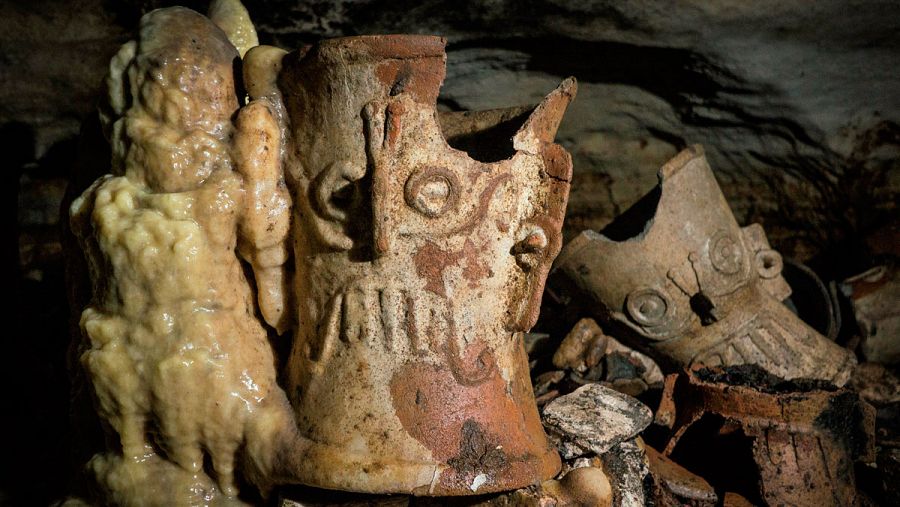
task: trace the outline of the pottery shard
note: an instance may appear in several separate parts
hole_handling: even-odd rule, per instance
[[[599,356],[591,362],[589,358],[593,350],[598,350],[602,353],[606,348],[607,338],[593,319],[584,318],[579,321],[565,337],[553,357],[553,365],[561,369],[572,369],[581,373],[599,362]]]
[[[646,445],[645,449],[653,482],[653,493],[655,504],[662,507],[688,505],[700,507],[712,507],[718,504],[718,496],[712,486],[705,480],[682,467],[651,447]]]
[[[900,270],[890,264],[876,267],[846,280],[841,284],[841,291],[849,300],[862,337],[862,352],[867,361],[890,364],[900,364],[900,305],[896,305],[900,297]]]
[[[887,505],[900,505],[900,449],[884,447],[879,453],[878,460],[878,467],[881,472],[885,503]]]
[[[564,441],[570,442],[587,451],[602,454],[617,444],[634,437],[650,424],[653,416],[649,408],[633,398],[598,384],[589,384],[578,389],[570,394],[557,398],[546,406],[543,415],[544,425]]]
[[[865,401],[877,407],[883,407],[893,404],[900,403],[900,377],[890,369],[881,364],[869,362],[858,365],[851,378],[850,385]]]

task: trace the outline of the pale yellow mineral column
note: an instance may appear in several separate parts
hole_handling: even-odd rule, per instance
[[[217,26],[223,30],[242,58],[249,49],[259,44],[257,34],[248,12],[240,0],[213,0],[210,4],[207,15]]]

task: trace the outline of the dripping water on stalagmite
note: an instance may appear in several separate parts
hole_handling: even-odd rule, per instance
[[[231,151],[236,128],[231,119],[239,104],[232,72],[239,53],[227,38],[236,33],[242,54],[257,39],[239,2],[215,2],[210,16],[231,32],[227,35],[206,17],[184,8],[159,9],[142,18],[139,39],[125,44],[111,62],[108,83],[109,98],[101,114],[113,149],[113,174],[102,177],[71,205],[71,226],[83,248],[93,284],[91,302],[81,315],[82,341],[79,358],[91,385],[99,415],[119,439],[107,452],[95,455],[86,466],[105,499],[119,505],[240,504],[235,469],[244,469],[244,479],[265,490],[265,470],[274,452],[273,435],[290,423],[290,406],[276,382],[275,362],[266,330],[255,315],[254,295],[236,251],[240,251],[258,276],[276,274],[286,255],[278,250],[287,225],[259,219],[252,210],[263,197],[271,207],[289,208],[289,198],[276,182],[260,182],[257,168],[244,168]]]

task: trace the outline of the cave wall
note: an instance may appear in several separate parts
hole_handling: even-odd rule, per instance
[[[897,191],[898,119],[900,112],[900,4],[885,2],[685,1],[675,8],[654,1],[480,1],[460,3],[434,0],[422,2],[386,1],[310,2],[301,6],[275,1],[248,4],[255,18],[270,41],[288,48],[324,36],[411,31],[448,36],[448,74],[441,103],[450,108],[481,108],[535,101],[567,74],[580,79],[579,95],[561,129],[560,139],[575,156],[575,174],[567,226],[568,235],[586,227],[599,227],[631,204],[656,182],[656,169],[685,145],[702,142],[740,222],[764,221],[780,248],[806,259],[853,236],[866,234],[892,212]]]
[[[656,169],[685,145],[702,142],[740,222],[763,221],[782,250],[806,259],[853,236],[865,236],[891,218],[899,186],[896,167],[900,145],[900,4],[889,2],[689,0],[672,7],[646,0],[629,2],[537,0],[415,1],[355,0],[319,1],[250,0],[246,3],[264,42],[291,49],[320,38],[356,34],[410,32],[440,34],[448,38],[448,72],[440,103],[447,109],[489,108],[537,101],[568,74],[580,78],[579,96],[560,131],[560,141],[574,153],[576,170],[566,234],[588,227],[599,228],[655,184]],[[35,140],[31,163],[56,154],[66,160],[81,120],[91,112],[107,61],[146,10],[179,2],[78,0],[73,2],[45,0],[2,5],[0,126],[24,129]],[[43,205],[61,197],[63,180],[33,184],[41,171],[25,170],[19,208],[21,225],[38,225],[54,219]],[[185,4],[203,11],[206,2],[189,1]]]
[[[318,1],[248,0],[246,4],[264,42],[290,48],[325,37],[359,34],[412,32],[444,35],[448,40],[448,71],[439,106],[446,109],[478,109],[536,102],[569,74],[580,79],[579,93],[560,131],[559,140],[574,154],[575,172],[566,230],[567,237],[586,227],[599,228],[654,186],[657,168],[686,144],[703,143],[719,180],[741,223],[763,221],[775,246],[787,254],[811,261],[828,277],[841,277],[865,268],[873,253],[897,248],[896,205],[900,179],[900,3],[887,1],[797,1],[685,0],[674,5],[654,1],[526,0],[423,1],[351,0]],[[77,148],[80,123],[92,115],[109,59],[134,28],[141,14],[157,7],[181,3],[202,11],[206,2],[165,2],[153,0],[0,1],[0,129],[5,144],[6,216],[13,219],[4,252],[19,299],[17,336],[30,337],[18,343],[28,369],[45,383],[22,394],[24,431],[51,435],[30,458],[36,466],[58,455],[65,433],[56,431],[64,414],[42,400],[65,399],[63,356],[67,339],[57,213]],[[26,439],[17,444],[30,449],[36,444]]]

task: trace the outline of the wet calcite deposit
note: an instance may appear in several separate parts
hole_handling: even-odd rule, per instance
[[[271,446],[273,422],[288,414],[287,399],[276,383],[274,357],[264,328],[254,315],[254,295],[235,250],[240,251],[258,277],[267,277],[273,263],[272,245],[281,243],[287,229],[259,215],[260,206],[290,207],[281,177],[262,160],[253,165],[231,155],[233,137],[240,137],[245,123],[242,116],[234,127],[231,120],[239,104],[231,68],[239,55],[222,31],[202,15],[181,7],[151,12],[142,21],[138,40],[125,44],[110,64],[108,107],[104,116],[113,148],[113,173],[98,180],[72,205],[71,224],[89,264],[94,296],[80,318],[83,335],[81,362],[93,388],[97,410],[116,438],[109,452],[95,456],[88,465],[110,503],[169,503],[226,502],[237,493],[234,476],[240,449],[245,449],[245,472],[258,473],[252,456]]]
[[[273,485],[294,483],[365,492],[461,495],[514,489],[554,477],[561,461],[544,434],[533,397],[522,336],[536,321],[545,278],[561,244],[561,230],[571,175],[571,157],[552,139],[577,86],[568,78],[536,107],[438,115],[435,101],[445,73],[444,39],[426,36],[373,36],[329,40],[291,52],[255,45],[255,32],[239,2],[214,2],[209,18],[182,7],[153,11],[142,19],[138,39],[125,44],[112,60],[102,120],[112,148],[112,170],[72,203],[70,224],[89,266],[92,299],[82,313],[76,353],[109,438],[107,449],[87,463],[96,497],[114,504],[238,504],[239,484],[250,484],[266,495]],[[289,340],[286,357],[276,358],[276,340]]]

